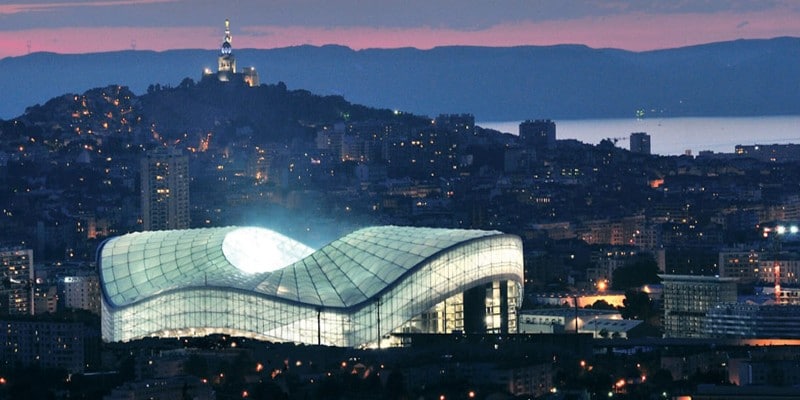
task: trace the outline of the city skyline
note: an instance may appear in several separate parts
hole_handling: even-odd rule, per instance
[[[218,20],[228,17],[232,22],[236,48],[275,48],[308,44],[313,45],[338,44],[356,49],[412,47],[424,49],[449,45],[499,46],[581,44],[597,48],[615,48],[637,51],[679,47],[729,40],[800,36],[800,4],[790,1],[753,2],[749,1],[729,2],[723,1],[675,3],[621,1],[605,2],[583,1],[530,3],[522,1],[507,2],[502,8],[490,3],[418,2],[398,4],[379,2],[364,4],[348,1],[329,3],[308,0],[301,3],[240,1],[225,9],[212,2],[191,2],[184,0],[36,0],[36,2],[0,4],[0,58],[23,55],[31,52],[82,53],[136,49],[162,51],[171,49],[210,48],[219,41]]]
[[[800,384],[800,143],[800,0],[539,0],[400,2],[288,0],[9,0],[0,2],[0,92],[9,93],[0,104],[0,360],[0,398],[163,399],[564,399],[796,398]]]

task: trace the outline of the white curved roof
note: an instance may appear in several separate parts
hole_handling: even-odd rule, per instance
[[[195,288],[211,287],[241,290],[270,298],[328,308],[348,308],[362,304],[390,287],[425,260],[445,250],[482,237],[504,235],[496,231],[463,230],[382,226],[359,230],[337,240],[316,251],[298,242],[267,229],[234,227],[134,233],[110,239],[102,245],[99,251],[100,272],[105,300],[111,307],[124,307],[163,293]]]

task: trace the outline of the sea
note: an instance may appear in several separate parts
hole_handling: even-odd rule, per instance
[[[663,118],[599,119],[571,120],[555,120],[557,139],[574,139],[589,144],[597,144],[605,138],[616,142],[618,147],[629,149],[629,134],[635,132],[645,132],[651,136],[651,153],[661,155],[678,155],[689,154],[696,155],[703,151],[712,151],[716,153],[733,153],[736,145],[754,145],[800,143],[800,116],[769,116],[767,117],[697,117]],[[475,122],[479,126],[517,135],[520,121],[511,121],[495,122]]]

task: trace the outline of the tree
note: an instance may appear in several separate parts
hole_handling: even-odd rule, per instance
[[[601,299],[600,299],[596,301],[591,305],[584,307],[599,310],[617,310],[615,309],[617,308],[610,304],[605,300]]]
[[[612,288],[615,290],[624,290],[636,287],[640,287],[646,284],[652,284],[660,282],[658,266],[653,256],[648,254],[637,257],[630,263],[613,271],[612,279]]]
[[[182,80],[178,86],[178,87],[183,89],[187,89],[191,88],[195,86],[195,84],[194,80],[188,77],[187,77]]]
[[[626,319],[635,319],[646,320],[657,314],[652,301],[646,293],[640,291],[628,289],[625,293],[625,297],[621,311],[622,317]]]

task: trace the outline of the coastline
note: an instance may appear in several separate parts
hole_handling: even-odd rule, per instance
[[[645,132],[651,135],[652,153],[660,155],[682,155],[689,151],[695,156],[702,151],[712,151],[716,153],[733,153],[736,145],[777,144],[800,143],[800,115],[787,116],[739,117],[700,117],[601,119],[555,120],[557,139],[575,139],[588,144],[597,144],[604,139],[618,139],[618,147],[628,148],[627,140],[632,132]],[[520,121],[484,121],[475,123],[479,126],[517,135]]]

